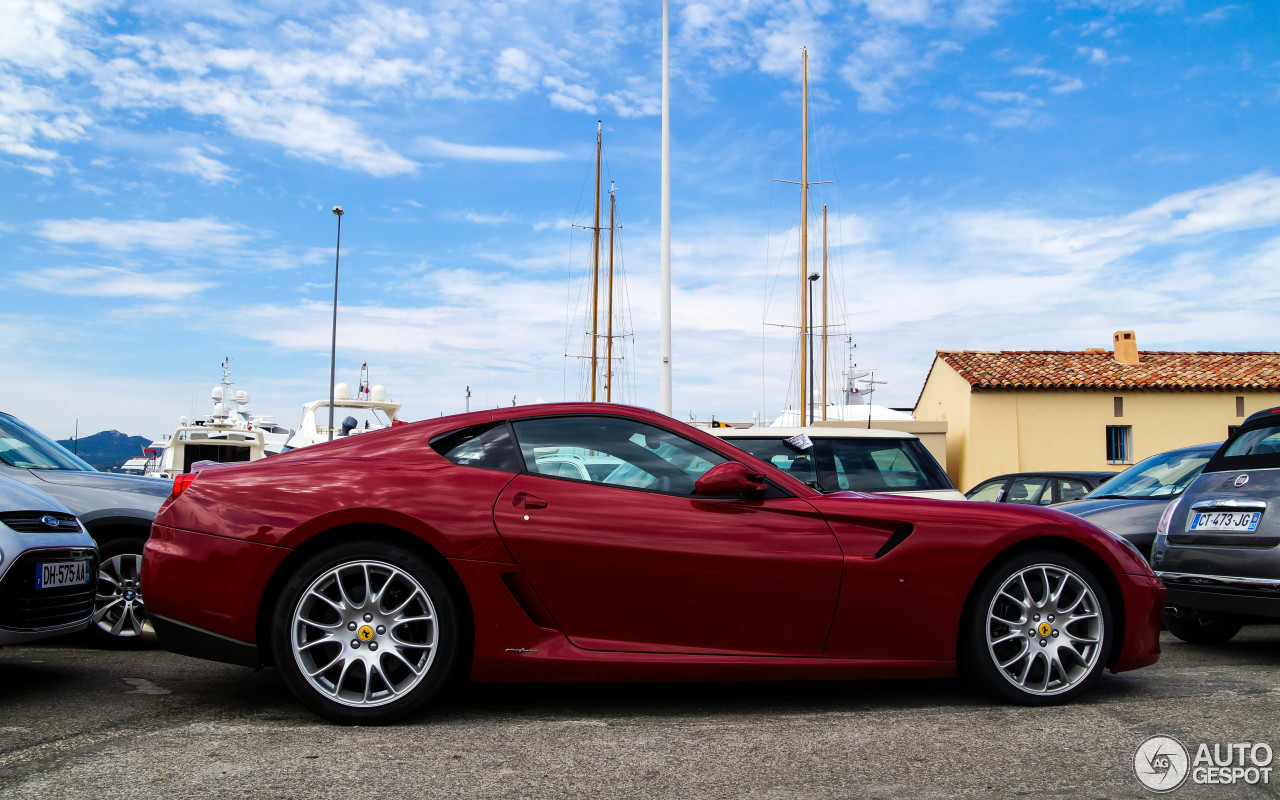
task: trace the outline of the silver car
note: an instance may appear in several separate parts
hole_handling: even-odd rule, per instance
[[[140,641],[145,625],[145,608],[139,579],[142,553],[155,513],[173,488],[171,481],[101,472],[12,415],[0,412],[0,474],[50,495],[77,516],[98,545],[101,561],[97,612],[91,631],[104,644],[127,645]]]
[[[1167,508],[1158,524],[1151,564],[1167,587],[1166,627],[1176,636],[1191,643],[1220,643],[1231,639],[1245,623],[1259,619],[1280,620],[1280,407],[1252,415],[1219,447],[1181,497]]]
[[[93,614],[98,556],[94,541],[76,518],[50,496],[7,478],[0,477],[0,645],[21,643],[82,630],[90,625]]]

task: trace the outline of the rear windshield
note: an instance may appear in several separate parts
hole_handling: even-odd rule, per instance
[[[952,490],[953,486],[941,468],[923,445],[917,439],[897,439],[815,438],[813,448],[799,451],[778,438],[734,438],[727,441],[806,483],[815,484],[823,492],[845,491],[886,492],[933,491]]]
[[[1206,469],[1214,471],[1245,469],[1269,469],[1280,468],[1280,422],[1242,431],[1217,454]]]

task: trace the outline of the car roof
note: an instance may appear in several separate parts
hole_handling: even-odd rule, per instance
[[[980,482],[985,483],[993,480],[1023,477],[1083,478],[1115,477],[1119,472],[1093,471],[1026,471],[1028,472],[1007,473],[993,476]]]
[[[783,439],[802,434],[808,435],[812,439],[834,438],[883,439],[919,439],[915,435],[907,432],[874,428],[854,428],[842,427],[811,426],[807,427],[762,427],[740,428],[710,428],[707,432],[725,439],[740,438],[754,438]]]

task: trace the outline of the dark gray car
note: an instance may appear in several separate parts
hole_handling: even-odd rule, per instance
[[[1200,475],[1160,519],[1151,564],[1168,588],[1166,622],[1169,631],[1185,641],[1197,643],[1225,642],[1235,635],[1244,623],[1256,618],[1280,618],[1280,505],[1280,408],[1253,414],[1213,455]]]
[[[171,490],[171,481],[100,472],[49,438],[9,414],[0,412],[0,474],[46,492],[75,514],[98,545],[100,561],[94,623],[89,629],[103,643],[126,644],[138,641],[144,629],[145,611],[139,579],[142,551],[156,512]]]
[[[1170,502],[1180,496],[1198,475],[1219,445],[1206,444],[1169,451],[1143,460],[1114,477],[1079,501],[1060,504],[1054,507],[1083,518],[1131,542],[1149,560],[1160,517]]]

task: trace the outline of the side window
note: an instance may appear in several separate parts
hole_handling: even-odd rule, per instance
[[[903,491],[951,488],[944,480],[933,476],[937,464],[930,459],[926,462],[916,450],[924,450],[915,440],[882,439],[876,440],[856,440],[833,439],[820,441],[818,446],[831,449],[835,484],[826,490],[847,489],[866,491]],[[834,483],[829,477],[824,477],[824,484]]]
[[[812,448],[803,450],[793,448],[780,438],[725,438],[726,442],[745,451],[806,484],[814,481],[814,453]]]
[[[506,423],[500,422],[471,427],[437,436],[431,442],[431,446],[446,459],[458,465],[510,472],[519,472],[520,463]]]
[[[1084,497],[1090,491],[1086,485],[1082,481],[1066,479],[1060,479],[1058,482],[1058,488],[1060,501],[1064,502],[1078,500]]]
[[[713,451],[661,428],[632,420],[610,417],[577,416],[528,419],[513,423],[523,461],[531,472],[605,484],[691,496],[696,479],[713,466],[728,460]],[[552,470],[553,462],[580,462],[585,469],[563,474]]]
[[[1048,479],[1043,477],[1036,478],[1018,478],[1012,481],[1005,499],[1006,502],[1035,505],[1041,503],[1041,496],[1048,485]]]
[[[1005,481],[1003,479],[986,482],[975,489],[967,496],[969,500],[975,501],[1000,502]]]

